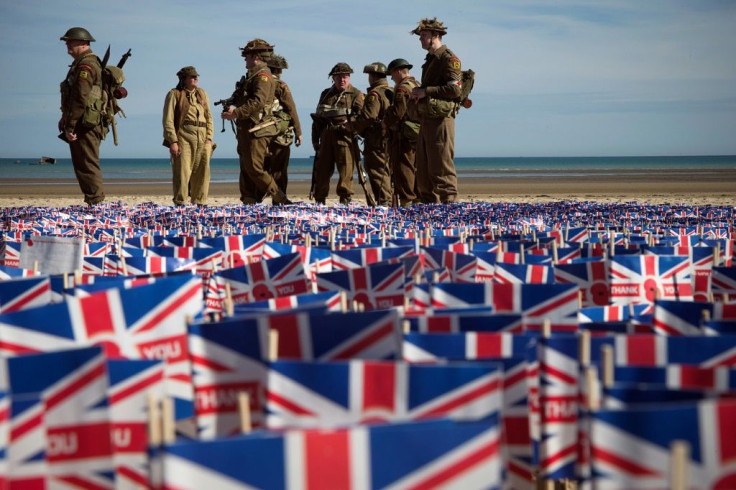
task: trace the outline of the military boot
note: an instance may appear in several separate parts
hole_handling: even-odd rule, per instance
[[[294,203],[278,188],[272,195],[272,205],[290,205]]]

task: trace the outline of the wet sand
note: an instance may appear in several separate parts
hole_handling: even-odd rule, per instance
[[[736,169],[707,171],[689,170],[666,171],[658,174],[647,171],[628,170],[624,172],[600,171],[584,177],[576,175],[551,177],[494,175],[486,177],[460,178],[458,183],[459,201],[482,201],[537,202],[567,200],[612,202],[636,201],[650,203],[670,203],[728,205],[736,205]],[[0,184],[0,206],[7,207],[32,205],[39,206],[64,206],[84,203],[76,181],[71,179],[47,185],[37,180],[1,179]],[[171,184],[143,180],[133,181],[105,180],[105,192],[107,201],[121,201],[132,205],[144,202],[171,204]],[[239,195],[237,183],[212,183],[208,205],[237,204]],[[310,183],[302,179],[289,182],[288,195],[293,201],[306,201]],[[365,202],[362,188],[354,181],[354,200]],[[336,176],[332,180],[328,204],[336,202],[335,190]]]

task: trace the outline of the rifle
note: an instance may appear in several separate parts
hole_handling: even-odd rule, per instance
[[[366,201],[369,206],[374,207],[376,206],[376,201],[372,193],[365,170],[362,164],[360,148],[358,142],[359,138],[357,134],[353,136],[353,145],[352,145],[355,161],[356,159],[356,169],[358,173],[358,180],[364,191],[366,197]]]
[[[120,86],[114,90],[113,95],[114,99],[121,99],[127,97],[127,91],[124,87]],[[116,146],[118,145],[118,138],[115,117],[113,112],[113,117],[111,117],[111,122],[113,137],[113,141]],[[127,60],[131,55],[131,48],[129,48],[127,52],[122,55],[117,65],[118,68],[122,69],[125,64]],[[108,49],[105,55],[105,65],[109,56],[109,51],[110,47],[108,45]],[[113,107],[117,106],[116,102]],[[125,117],[125,113],[123,112],[123,116]],[[117,108],[121,111],[123,109]],[[116,113],[115,109],[112,110]]]
[[[214,106],[222,105],[223,112],[226,112],[228,107],[234,104],[234,97],[231,97],[227,99],[221,99],[214,102]],[[225,125],[225,121],[226,120],[222,119],[222,128],[221,132],[226,132]],[[235,130],[233,121],[230,121],[234,134]]]
[[[314,155],[312,172],[310,189],[308,195],[308,200],[311,200],[310,201],[314,198],[314,194],[316,182],[315,177],[315,169],[318,158],[318,154],[319,152],[320,151],[316,150]]]

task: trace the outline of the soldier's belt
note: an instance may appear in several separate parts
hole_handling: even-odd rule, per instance
[[[183,121],[182,125],[187,125],[201,127],[207,127],[207,123],[206,122],[185,120],[186,121]]]

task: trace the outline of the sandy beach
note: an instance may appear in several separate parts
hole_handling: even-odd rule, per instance
[[[499,176],[476,178],[459,178],[459,201],[484,201],[537,202],[566,200],[616,202],[636,201],[650,203],[669,203],[727,205],[736,205],[736,169],[703,172],[676,170],[654,175],[650,172],[627,171],[618,173],[604,171],[583,177],[572,176],[556,177],[516,177]],[[0,207],[33,206],[64,206],[84,203],[76,181],[72,179],[48,185],[36,180],[0,179]],[[171,185],[143,180],[127,181],[105,180],[105,193],[108,201],[121,201],[132,205],[145,202],[171,205]],[[213,183],[210,188],[209,205],[238,204],[238,183]],[[302,180],[294,180],[289,183],[288,194],[293,201],[306,201],[310,182]],[[354,200],[365,202],[362,188],[354,181]],[[334,193],[336,177],[332,178],[328,204],[338,201]]]

